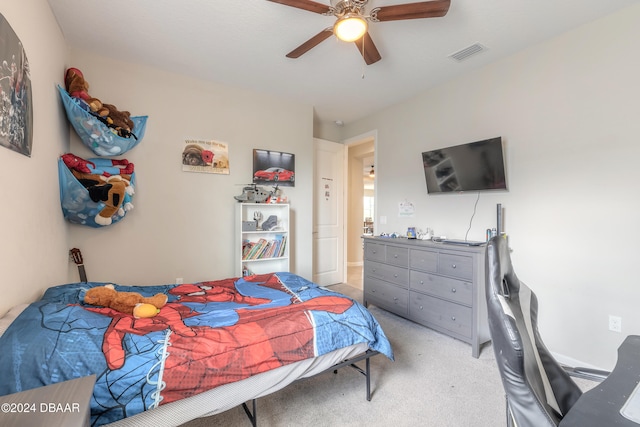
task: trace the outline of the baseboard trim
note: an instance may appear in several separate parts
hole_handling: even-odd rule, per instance
[[[576,367],[581,367],[595,369],[603,370],[603,368],[589,364],[585,362],[569,357],[564,355],[551,352],[553,356],[559,363],[567,366]]]

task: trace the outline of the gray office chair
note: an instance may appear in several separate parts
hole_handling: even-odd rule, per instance
[[[491,239],[487,246],[486,265],[486,295],[488,307],[489,327],[496,359],[502,379],[507,401],[507,426],[528,427],[555,427],[583,393],[570,377],[566,370],[555,360],[543,343],[537,327],[538,302],[534,293],[518,279],[512,265],[506,238],[501,235]],[[571,372],[581,377],[601,382],[608,372],[579,369]]]

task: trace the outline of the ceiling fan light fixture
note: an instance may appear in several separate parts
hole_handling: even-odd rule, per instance
[[[365,19],[357,14],[352,13],[348,13],[337,20],[333,27],[333,31],[337,38],[346,42],[352,42],[360,39],[368,30],[368,25]]]

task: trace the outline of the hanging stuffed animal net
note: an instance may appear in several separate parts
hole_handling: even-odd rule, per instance
[[[93,151],[97,156],[115,156],[122,155],[136,146],[142,139],[144,135],[148,116],[131,116],[134,126],[129,137],[123,137],[117,134],[115,130],[105,123],[102,118],[93,114],[85,109],[78,100],[70,96],[66,90],[58,85],[58,89],[64,105],[67,117],[84,145]]]
[[[125,160],[113,160],[100,158],[84,160],[69,153],[60,157],[58,161],[61,206],[65,220],[73,223],[98,228],[117,223],[133,208],[132,199],[135,182],[135,174],[133,170],[133,164]],[[64,162],[70,158],[80,159],[82,167],[70,167]]]

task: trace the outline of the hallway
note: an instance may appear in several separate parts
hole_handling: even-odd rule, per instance
[[[347,267],[347,284],[362,290],[363,288],[363,266],[353,266],[351,267]]]

